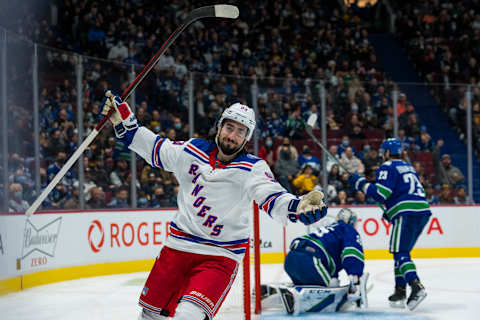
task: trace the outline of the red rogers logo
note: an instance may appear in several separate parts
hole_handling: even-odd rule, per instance
[[[103,228],[101,224],[98,220],[93,220],[88,230],[88,238],[90,246],[92,250],[92,251],[96,253],[99,252],[102,247],[104,243],[104,239],[105,237]],[[92,235],[93,230],[98,228],[99,232],[101,236],[100,241],[99,240],[97,245],[93,242],[99,237]]]

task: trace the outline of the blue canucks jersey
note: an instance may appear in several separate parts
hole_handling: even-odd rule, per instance
[[[364,193],[378,201],[385,204],[386,208],[384,216],[387,220],[391,221],[405,214],[426,215],[431,215],[424,189],[414,168],[407,162],[401,159],[397,160],[387,161],[380,166],[376,173],[376,184],[367,183],[363,188]]]
[[[295,239],[293,241],[298,241],[300,246],[305,247],[306,244],[315,250],[314,255],[327,263],[322,263],[327,269],[319,272],[328,272],[329,276],[324,278],[337,277],[340,270],[345,269],[348,275],[362,276],[364,267],[364,257],[363,248],[360,236],[354,227],[342,221],[339,221],[324,227],[319,228],[314,232]],[[324,266],[316,266],[317,268]]]

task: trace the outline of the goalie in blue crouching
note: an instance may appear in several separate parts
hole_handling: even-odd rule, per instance
[[[426,292],[417,275],[416,267],[411,258],[410,253],[428,221],[431,214],[424,189],[414,168],[407,162],[401,159],[402,149],[402,144],[399,139],[391,138],[383,142],[381,146],[386,161],[380,166],[376,173],[376,183],[370,183],[362,176],[356,173],[349,176],[349,185],[356,190],[360,190],[380,203],[385,204],[386,208],[382,217],[393,224],[390,240],[389,250],[393,255],[394,260],[395,292],[388,298],[392,307],[404,307],[406,302],[407,307],[411,310],[415,309],[426,296]],[[406,287],[408,283],[411,289],[409,296],[406,300]]]
[[[351,209],[343,208],[338,214],[335,222],[317,229],[313,232],[297,238],[292,241],[289,252],[285,260],[284,267],[286,272],[292,280],[293,285],[262,285],[262,304],[265,308],[282,306],[285,311],[294,315],[306,312],[332,312],[345,310],[354,302],[358,307],[367,308],[366,283],[369,275],[364,273],[364,257],[363,248],[359,233],[354,229],[358,217]],[[338,276],[341,270],[345,271],[349,278],[349,285],[339,286]]]

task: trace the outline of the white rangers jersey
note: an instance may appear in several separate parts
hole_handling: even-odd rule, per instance
[[[144,127],[139,127],[129,148],[145,159],[152,167],[160,168],[174,173],[179,183],[178,204],[178,212],[171,223],[169,236],[166,243],[168,247],[193,253],[225,256],[240,262],[248,244],[253,203],[254,200],[263,211],[283,224],[287,222],[288,214],[294,213],[291,200],[299,198],[289,193],[275,180],[269,167],[264,160],[249,154],[242,154],[227,164],[223,164],[215,158],[218,151],[215,143],[197,138],[182,142],[161,138]]]

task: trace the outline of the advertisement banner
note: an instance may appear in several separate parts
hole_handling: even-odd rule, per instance
[[[0,280],[34,272],[72,266],[91,265],[114,262],[154,259],[167,239],[169,222],[177,210],[157,210],[91,211],[85,212],[37,214],[29,218],[22,215],[0,215]],[[433,215],[419,239],[416,248],[480,248],[480,217],[477,206],[443,206],[432,208]],[[328,212],[328,216],[319,223],[307,227],[300,223],[291,223],[285,228],[260,210],[260,253],[273,254],[283,252],[294,238],[310,232],[315,228],[335,219],[340,207],[331,207]],[[381,210],[374,206],[352,208],[359,216],[357,227],[366,250],[373,249],[387,249],[392,226],[381,218]]]

